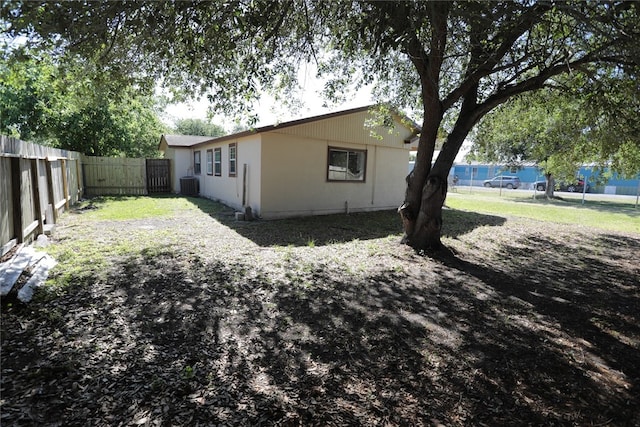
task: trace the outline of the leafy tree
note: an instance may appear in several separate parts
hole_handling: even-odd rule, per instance
[[[133,97],[118,103],[110,102],[103,98],[91,99],[85,106],[76,106],[60,116],[55,131],[57,140],[55,146],[81,152],[88,155],[104,156],[157,157],[157,142],[160,135],[165,132],[166,127],[160,122],[157,111],[149,107],[155,101],[142,97]]]
[[[226,135],[225,129],[222,127],[213,123],[200,119],[184,119],[176,121],[175,132],[182,135],[191,135],[212,136],[214,137]]]
[[[548,197],[553,197],[554,177],[566,180],[573,179],[576,170],[581,164],[592,163],[626,176],[636,176],[640,170],[640,140],[637,136],[640,130],[637,120],[632,119],[640,110],[639,85],[630,78],[613,83],[607,79],[598,80],[597,85],[580,84],[576,87],[568,87],[564,85],[518,96],[497,108],[482,120],[475,135],[475,143],[471,157],[481,160],[512,165],[530,161],[538,163],[544,172],[547,181],[546,192]]]
[[[600,70],[614,64],[632,72],[637,71],[639,24],[637,2],[593,2],[539,1],[484,2],[268,0],[234,0],[226,2],[61,2],[57,3],[8,1],[1,10],[11,23],[10,34],[29,34],[36,43],[53,45],[64,52],[75,52],[93,60],[116,78],[132,77],[144,83],[161,78],[165,85],[179,87],[185,91],[206,93],[217,111],[245,112],[264,89],[283,94],[284,101],[296,89],[297,67],[301,61],[315,60],[321,73],[331,77],[326,93],[337,97],[348,85],[377,84],[376,94],[396,107],[411,107],[422,114],[422,126],[415,168],[407,178],[405,202],[400,209],[405,231],[404,241],[417,249],[439,247],[448,172],[466,136],[484,115],[516,95],[542,89],[552,77],[563,75],[596,81],[601,77]],[[431,165],[439,129],[445,128],[446,139],[438,157]]]
[[[54,65],[45,58],[34,58],[28,61],[11,64],[3,58],[0,64],[0,98],[2,109],[0,116],[0,132],[15,137],[42,142],[49,141],[52,135],[53,119],[56,113],[54,106],[59,104],[56,94],[55,87],[56,70]]]
[[[63,66],[55,63],[52,57],[46,53],[22,48],[13,50],[5,49],[0,64],[0,101],[3,107],[0,116],[0,132],[23,139],[81,152],[90,155],[124,155],[132,157],[152,157],[157,155],[158,136],[166,130],[159,118],[160,105],[155,98],[143,94],[135,88],[112,83],[97,74],[89,62],[78,59]]]
[[[522,95],[498,107],[484,118],[479,125],[475,137],[474,147],[468,157],[495,163],[503,163],[510,166],[518,166],[525,162],[536,162],[541,168],[546,179],[546,196],[553,197],[554,184],[555,178],[561,177],[566,179],[574,174],[579,165],[592,160],[584,148],[589,140],[586,109],[581,109],[577,100],[559,96],[549,91],[542,91]]]
[[[623,71],[618,69],[609,70],[609,74],[594,83],[582,86],[580,92],[587,95],[581,98],[581,107],[587,112],[590,119],[588,123],[589,143],[584,148],[595,161],[605,162],[608,167],[624,176],[629,177],[637,176],[640,171],[640,122],[638,118],[640,111],[640,80],[637,73],[625,79],[618,78]]]

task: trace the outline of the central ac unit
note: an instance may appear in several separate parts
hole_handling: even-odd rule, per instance
[[[197,177],[187,176],[180,178],[180,193],[184,195],[194,196],[199,194],[199,181]]]

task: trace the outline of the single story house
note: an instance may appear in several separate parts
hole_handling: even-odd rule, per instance
[[[254,216],[269,219],[298,216],[392,209],[397,208],[404,199],[408,161],[411,147],[419,130],[418,126],[400,115],[394,116],[394,127],[371,126],[370,106],[271,125],[217,138],[191,136],[165,135],[161,137],[159,148],[171,162],[172,190],[177,193],[192,193],[195,180],[196,192],[204,197],[219,201],[240,211],[250,207]]]

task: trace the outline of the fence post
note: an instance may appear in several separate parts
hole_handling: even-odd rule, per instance
[[[58,223],[58,211],[55,206],[56,204],[53,179],[52,172],[53,162],[50,158],[46,158],[46,170],[48,191],[50,204],[52,205],[53,217],[54,223]]]
[[[15,157],[11,159],[11,179],[13,218],[13,222],[14,228],[13,232],[18,244],[24,242],[23,233],[23,226],[21,198],[21,186],[20,157]]]
[[[37,216],[38,223],[36,236],[44,233],[44,226],[42,216],[41,202],[40,193],[39,178],[38,169],[38,160],[33,158],[30,162],[31,168],[32,190],[33,203],[34,207],[34,212]]]
[[[62,182],[63,184],[63,192],[65,203],[65,210],[69,210],[69,192],[67,176],[67,166],[66,159],[62,158],[64,159],[60,159],[61,161]]]

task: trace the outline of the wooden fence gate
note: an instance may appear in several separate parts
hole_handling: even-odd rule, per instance
[[[170,159],[147,159],[146,162],[147,188],[148,193],[166,193],[171,191],[170,170]]]
[[[113,195],[142,195],[171,192],[170,168],[169,159],[120,158],[83,156],[82,161],[86,194],[90,196]]]

